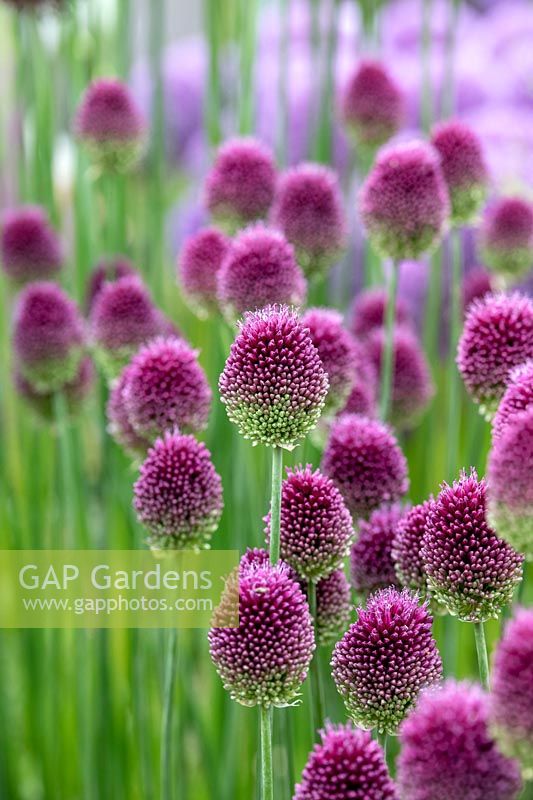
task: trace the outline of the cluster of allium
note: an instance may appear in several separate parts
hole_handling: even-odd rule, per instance
[[[405,111],[403,93],[387,70],[380,62],[373,60],[364,60],[357,67],[348,80],[341,99],[341,112],[343,120],[356,144],[372,148],[382,145],[396,133],[403,123]]]
[[[353,334],[360,339],[365,339],[377,329],[383,328],[385,321],[385,311],[387,303],[387,292],[382,288],[373,288],[362,291],[355,299],[351,311],[350,328]],[[395,298],[395,326],[408,326],[411,322],[409,312],[402,298]]]
[[[230,140],[223,144],[217,153],[215,161],[207,177],[205,185],[205,202],[213,218],[229,233],[234,233],[239,227],[267,216],[274,198],[277,174],[271,151],[255,139],[246,138]]]
[[[139,520],[149,531],[149,543],[155,550],[178,549],[203,549],[209,546],[211,536],[218,526],[223,506],[221,480],[212,463],[210,454],[204,444],[197,441],[193,436],[166,432],[163,437],[157,439],[140,468],[139,477],[134,486],[134,507]]]
[[[376,249],[383,257],[395,260],[414,259],[436,246],[442,236],[449,213],[449,201],[447,189],[440,167],[438,155],[430,145],[416,141],[385,148],[380,152],[372,169],[361,190],[360,203],[360,212],[370,240]]]
[[[347,555],[354,534],[351,517],[340,493],[331,480],[317,470],[313,471],[311,465],[287,470],[287,476],[282,484],[281,503],[280,555],[302,578],[316,582],[325,577],[340,566]],[[268,515],[266,533],[269,537],[270,525],[270,518]]]
[[[479,404],[481,413],[491,418],[496,410],[499,402],[505,391],[511,370],[533,357],[533,303],[530,298],[518,293],[509,294],[488,295],[481,300],[476,301],[470,306],[458,347],[457,363],[466,387],[473,399]]]
[[[280,563],[274,566],[266,563],[264,557],[256,558],[253,552],[242,559],[239,577],[239,627],[216,627],[211,629],[208,635],[211,657],[224,686],[234,700],[246,706],[285,706],[297,698],[301,684],[305,680],[315,647],[312,621],[305,595],[286,564]]]
[[[128,258],[120,255],[100,260],[91,273],[87,282],[86,297],[86,310],[90,314],[96,299],[106,284],[115,282],[121,278],[136,275],[136,271]]]
[[[330,477],[339,489],[354,519],[367,516],[384,503],[392,503],[400,499],[408,489],[407,462],[391,430],[384,424],[353,414],[344,414],[333,423],[327,445],[323,454],[322,467],[324,473]]]
[[[483,259],[489,268],[510,282],[516,282],[528,272],[533,263],[533,204],[527,200],[516,197],[514,198],[502,198],[490,206],[485,215],[480,235]]]
[[[522,785],[517,764],[501,754],[488,731],[489,705],[487,696],[475,685],[447,681],[440,690],[424,692],[417,705],[400,728],[401,750],[398,763],[398,783],[402,800],[450,800],[455,797],[464,800],[516,800]]]
[[[366,594],[398,584],[392,554],[392,544],[396,529],[406,512],[398,503],[375,510],[367,521],[361,520],[358,526],[358,537],[351,549],[350,558],[350,570],[352,586],[357,593]]]
[[[328,390],[328,379],[308,331],[301,323],[295,311],[285,306],[271,306],[259,311],[246,313],[219,381],[220,394],[230,420],[237,425],[241,434],[254,442],[291,449],[317,424]]]
[[[307,284],[303,274],[295,259],[294,250],[281,233],[262,224],[258,223],[237,235],[230,245],[217,276],[217,294],[220,306],[227,318],[231,321],[244,313],[278,303],[298,306],[304,304],[307,293]]]
[[[533,611],[529,609],[518,609],[513,619],[507,623],[503,637],[497,647],[492,674],[491,713],[492,730],[502,751],[508,756],[519,759],[525,780],[533,780]]]
[[[452,614],[464,621],[481,622],[499,615],[503,607],[511,601],[514,590],[521,577],[522,557],[516,552],[488,526],[486,510],[487,487],[484,480],[479,481],[473,469],[470,475],[464,474],[450,486],[444,484],[440,494],[431,506],[427,518],[421,553],[430,593]]]
[[[120,81],[113,79],[98,79],[89,85],[77,110],[74,127],[76,135],[85,146],[94,160],[102,169],[121,173],[131,168],[139,159],[143,150],[145,138],[145,122],[128,87]]]
[[[352,607],[350,586],[342,569],[337,569],[326,577],[318,581],[316,588],[316,610],[315,629],[317,645],[322,646],[330,646],[335,643],[346,630],[351,617]]]
[[[323,414],[328,416],[334,414],[345,405],[358,377],[358,366],[362,358],[359,352],[360,347],[349,332],[344,328],[341,314],[333,309],[315,308],[308,310],[302,318],[302,324],[309,329],[313,343],[316,347],[329,381],[329,390],[324,407]]]
[[[47,280],[57,275],[63,265],[63,253],[61,244],[57,235],[50,225],[46,212],[39,206],[24,206],[7,212],[2,219],[2,228],[0,238],[0,252],[4,273],[16,284],[22,284],[35,280]]]
[[[465,313],[468,311],[469,307],[474,300],[482,299],[488,294],[492,293],[495,288],[492,276],[484,267],[476,266],[465,275],[462,288],[463,304],[463,309]]]
[[[417,337],[410,329],[403,327],[395,327],[393,334],[393,359],[391,421],[396,428],[402,430],[412,428],[426,409],[434,393],[434,386],[424,351]],[[386,344],[386,332],[384,328],[379,328],[369,335],[366,345],[370,360],[377,374],[381,374],[382,359]]]
[[[372,739],[368,732],[353,728],[350,723],[343,725],[333,725],[327,722],[325,730],[321,732],[321,743],[315,745],[304,769],[301,781],[296,787],[294,800],[397,800],[398,796],[393,782],[390,777],[380,745]]]
[[[88,396],[94,384],[95,373],[93,363],[89,357],[85,356],[81,360],[76,374],[73,379],[61,385],[60,390],[64,404],[64,409],[69,416],[75,416],[80,410]],[[51,422],[56,419],[57,409],[57,390],[43,393],[36,390],[35,386],[20,373],[17,369],[14,374],[14,381],[17,392],[28,404],[38,417],[47,422]]]
[[[85,348],[85,336],[84,323],[76,305],[55,283],[37,282],[28,285],[20,294],[15,308],[13,326],[13,344],[16,361],[17,371],[21,377],[30,384],[32,389],[39,394],[49,394],[60,390],[66,385],[76,380]]]
[[[525,556],[528,561],[533,561],[533,404],[527,410],[514,413],[508,420],[501,433],[495,440],[489,455],[487,470],[489,489],[489,520],[499,535]]]
[[[451,222],[457,225],[469,224],[474,220],[484,201],[487,189],[488,173],[479,138],[465,123],[455,120],[438,124],[433,130],[431,141],[439,154],[441,167],[448,189],[451,206]]]
[[[340,188],[336,174],[328,168],[317,164],[303,164],[284,173],[279,180],[272,212],[272,222],[280,229],[295,248],[297,260],[308,278],[318,277],[324,274],[341,254],[346,244],[346,223]]]
[[[378,592],[371,596],[365,609],[358,609],[358,617],[335,647],[332,659],[332,675],[350,716],[356,724],[366,729],[377,728],[379,732],[395,733],[399,724],[416,701],[420,691],[440,680],[442,669],[441,659],[431,632],[432,620],[425,605],[419,605],[418,598],[407,590],[400,592],[392,587]]]
[[[214,228],[206,228],[188,238],[180,254],[178,265],[178,274],[183,292],[197,314],[203,318],[218,310],[217,287],[217,279],[221,266],[231,244],[223,233]]]

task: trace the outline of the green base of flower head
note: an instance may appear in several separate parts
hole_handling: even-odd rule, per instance
[[[321,647],[331,647],[336,644],[346,631],[351,619],[351,608],[346,608],[334,615],[330,613],[326,616],[322,615],[318,608],[316,623],[316,637],[317,645]]]
[[[203,321],[219,313],[220,310],[218,305],[214,300],[211,302],[206,301],[205,297],[188,292],[186,296],[188,306],[198,319]]]
[[[526,732],[518,730],[512,730],[500,725],[491,725],[491,733],[496,741],[501,752],[506,756],[510,758],[515,759],[519,762],[524,780],[529,781],[533,780],[533,732]]]
[[[128,364],[133,356],[137,351],[137,347],[124,347],[111,350],[96,346],[93,351],[94,358],[99,367],[105,375],[106,380],[110,383],[117,379],[126,365]]]
[[[478,410],[480,414],[487,422],[491,423],[498,408],[502,396],[494,397],[477,397],[473,396],[474,401],[478,403]]]
[[[292,450],[315,426],[321,414],[322,405],[313,405],[311,409],[303,408],[291,408],[291,400],[290,396],[285,396],[271,406],[264,403],[250,404],[241,403],[235,404],[225,403],[228,417],[238,428],[241,435],[245,438],[251,440],[254,445],[260,444]]]
[[[373,704],[365,709],[364,699],[351,692],[347,694],[341,693],[349,716],[355,725],[366,730],[376,729],[381,734],[395,735],[400,724],[416,701],[418,694],[414,692],[411,698],[395,698],[383,702],[381,706]]]
[[[113,140],[109,141],[89,140],[84,140],[84,145],[91,161],[97,165],[103,173],[108,173],[123,174],[132,170],[140,160],[143,154],[145,147],[145,142],[142,138],[132,140]]]
[[[429,589],[435,601],[445,607],[450,615],[455,616],[463,622],[479,623],[498,618],[505,606],[512,602],[514,591],[521,578],[521,569],[516,572],[513,579],[507,581],[505,585],[495,590],[486,589],[477,595],[472,594],[468,596],[459,593],[455,590],[448,591],[441,586],[437,586],[428,578]]]
[[[489,523],[501,538],[506,540],[515,550],[523,554],[527,561],[533,562],[533,508],[525,509],[514,509],[501,502],[489,501],[488,515]]]
[[[248,219],[243,217],[235,212],[234,208],[221,204],[211,209],[211,215],[216,227],[229,237],[235,236],[240,229],[258,222],[262,217],[258,215],[256,218]]]
[[[380,256],[396,261],[419,258],[423,254],[430,254],[436,247],[441,239],[443,231],[437,230],[432,226],[426,226],[412,234],[402,229],[394,229],[389,222],[378,225],[373,223],[369,230],[369,238],[372,245]]]
[[[324,279],[334,263],[340,260],[344,251],[340,248],[326,251],[322,250],[309,250],[295,245],[295,251],[297,263],[301,268],[306,278],[311,281],[318,281]]]
[[[246,707],[253,707],[259,705],[267,707],[273,706],[280,708],[297,705],[300,701],[301,694],[302,674],[299,675],[289,682],[285,675],[278,672],[270,676],[250,676],[249,680],[244,678],[236,682],[233,675],[226,680],[221,674],[224,689],[228,692],[232,700]]]
[[[483,184],[471,184],[467,186],[454,188],[450,193],[451,209],[451,224],[458,227],[460,226],[474,223],[486,198],[486,186]]]
[[[505,248],[485,247],[482,252],[482,258],[483,262],[490,270],[504,278],[507,284],[511,285],[521,280],[531,269],[533,262],[533,254],[531,248],[527,247],[518,247],[511,249]]]
[[[31,364],[22,362],[20,366],[21,375],[31,384],[33,389],[39,394],[45,395],[61,391],[66,384],[75,381],[83,354],[82,348],[76,347],[60,359],[49,359]]]
[[[196,524],[179,531],[171,529],[163,525],[151,528],[147,542],[153,552],[188,549],[199,550],[209,549],[212,535],[217,530],[222,512],[222,509],[216,509],[202,520]]]
[[[356,147],[358,155],[361,161],[367,163],[372,160],[377,149],[387,142],[396,132],[397,126],[384,123],[375,122],[363,124],[350,120],[347,124],[347,131],[350,139]]]

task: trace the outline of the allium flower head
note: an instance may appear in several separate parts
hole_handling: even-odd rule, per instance
[[[352,607],[350,586],[342,569],[337,569],[316,584],[316,630],[317,646],[330,646],[336,642],[345,631],[351,618]]]
[[[247,223],[266,217],[273,201],[276,181],[276,169],[271,151],[257,140],[249,138],[227,140],[219,150],[214,163],[207,177],[205,186],[206,204],[214,219],[231,233]]]
[[[134,507],[139,520],[149,530],[149,542],[154,549],[203,549],[208,547],[212,533],[217,529],[223,506],[221,480],[212,463],[210,453],[203,443],[199,442],[192,436],[166,432],[163,437],[157,439],[140,468],[139,477],[134,486]]]
[[[350,545],[354,535],[351,517],[338,490],[330,479],[308,465],[304,468],[287,469],[287,476],[282,484],[281,509],[280,555],[301,577],[315,582],[337,569],[348,554]],[[266,517],[268,537],[270,529],[270,516]]]
[[[274,566],[246,556],[245,563],[241,568],[239,578],[239,625],[235,628],[212,628],[208,635],[212,660],[225,688],[234,700],[246,706],[284,706],[294,701],[306,676],[315,647],[312,621],[304,593],[286,565],[281,562]]]
[[[308,278],[323,275],[340,255],[345,247],[346,237],[346,223],[340,188],[336,174],[328,168],[318,164],[304,164],[286,171],[280,178],[272,211],[272,219],[275,225],[281,229],[286,237],[295,247],[298,261]]]
[[[365,345],[352,337],[352,343],[355,372],[355,377],[353,385],[345,405],[340,413],[347,413],[358,414],[372,418],[376,416],[377,406],[378,377],[374,366],[371,362]]]
[[[394,563],[397,580],[403,586],[417,592],[422,597],[427,597],[427,580],[421,553],[423,538],[428,515],[434,501],[433,496],[421,504],[414,506],[405,513],[396,526],[393,537],[392,548],[392,559]]]
[[[458,348],[457,363],[466,387],[471,396],[480,406],[480,411],[489,418],[493,415],[505,391],[511,370],[529,359],[533,358],[533,303],[530,298],[518,293],[490,295],[472,304],[467,315]]]
[[[91,334],[105,369],[112,377],[116,376],[127,363],[140,345],[158,335],[160,327],[160,318],[146,288],[137,276],[127,276],[112,283],[105,284],[99,293],[91,310],[90,321]]]
[[[400,499],[408,489],[407,462],[391,430],[383,423],[352,414],[345,414],[338,418],[332,425],[328,442],[323,456],[322,467],[324,473],[330,477],[340,490],[348,507],[354,518],[366,517],[375,509],[385,503],[392,503]]]
[[[477,478],[476,472],[472,470],[470,475],[464,474],[450,487],[446,483],[428,512],[421,553],[430,592],[452,614],[467,622],[482,622],[492,617],[497,617],[503,608],[511,599],[515,588],[521,577],[522,557],[517,553],[490,528],[486,516],[486,482]]]
[[[183,432],[191,432],[203,429],[207,424],[211,400],[211,392],[205,375],[197,360],[197,353],[185,342],[174,337],[158,337],[142,347],[132,360],[123,393],[128,418],[135,431],[142,437],[152,440],[166,431],[178,428]]]
[[[178,263],[178,275],[183,292],[198,315],[203,318],[214,312],[218,309],[217,291],[217,278],[220,268],[229,248],[229,241],[223,233],[214,228],[206,228],[189,237],[185,243],[180,255]]]
[[[124,277],[133,276],[137,274],[130,260],[123,256],[119,255],[112,257],[102,259],[95,267],[89,277],[86,294],[86,307],[89,314],[90,314],[95,301],[104,286],[108,283],[112,283]]]
[[[0,251],[3,268],[7,276],[16,284],[21,284],[35,280],[45,280],[54,277],[60,271],[63,261],[62,246],[56,233],[51,227],[45,211],[39,206],[23,206],[6,213],[3,218],[0,239]]]
[[[312,308],[307,311],[302,318],[302,322],[310,331],[313,343],[317,349],[324,368],[328,376],[329,384],[329,389],[324,408],[324,415],[332,415],[344,406],[356,381],[358,364],[360,357],[357,344],[350,333],[344,328],[342,315],[333,309],[321,308]]]
[[[76,374],[72,380],[64,384],[57,390],[62,393],[68,415],[74,417],[79,413],[88,397],[94,384],[95,372],[92,360],[87,356],[80,361]],[[23,398],[40,419],[48,423],[53,421],[56,417],[56,392],[41,393],[36,390],[33,384],[24,377],[19,371],[15,369],[14,382],[17,393]]]
[[[276,303],[300,306],[306,301],[307,285],[303,273],[296,262],[293,248],[281,233],[259,223],[239,233],[232,242],[224,259],[217,277],[219,303],[228,319],[233,320],[247,311],[253,311]]]
[[[128,170],[139,159],[144,145],[145,133],[145,122],[128,87],[117,79],[97,79],[90,84],[85,93],[78,108],[74,125],[76,135],[86,146],[94,160],[105,170],[122,172]]]
[[[442,666],[439,653],[431,632],[432,620],[425,605],[419,605],[418,598],[407,590],[399,591],[392,588],[382,590],[371,596],[365,609],[358,609],[358,617],[335,647],[332,659],[332,675],[338,690],[343,698],[349,715],[357,725],[366,729],[377,728],[379,732],[395,733],[398,726],[416,700],[421,690],[436,683],[441,678]]]
[[[486,211],[481,229],[481,246],[484,262],[491,269],[511,282],[515,282],[525,275],[531,268],[533,264],[533,204],[527,200],[516,197],[500,199],[489,207]]]
[[[487,470],[489,493],[489,519],[498,534],[517,550],[525,555],[528,562],[533,560],[533,404],[526,411],[518,412],[511,416],[499,437],[494,441],[489,456]]]
[[[351,549],[350,558],[350,570],[352,586],[356,592],[365,594],[392,586],[399,586],[392,557],[392,543],[398,525],[405,514],[405,510],[398,503],[375,510],[367,521],[361,520],[358,527],[358,536]]]
[[[398,800],[398,795],[389,774],[382,750],[379,744],[373,740],[368,732],[353,728],[351,724],[337,725],[326,723],[326,728],[321,733],[321,743],[314,746],[303,772],[301,782],[297,785],[293,800]]]
[[[499,746],[505,755],[519,759],[525,779],[529,780],[533,779],[533,610],[520,608],[516,611],[513,619],[507,623],[504,634],[495,652],[492,676],[491,703],[491,715],[492,729]]]
[[[497,748],[488,731],[488,698],[478,686],[448,680],[439,691],[425,691],[417,704],[400,728],[401,751],[398,763],[398,783],[401,797],[405,800],[449,800],[454,797],[463,800],[515,800],[521,788],[521,780],[516,763],[503,756]]]
[[[84,323],[76,305],[56,284],[47,282],[30,283],[21,293],[14,312],[13,331],[13,343],[17,370],[22,377],[26,379],[37,393],[45,394],[59,390],[67,383],[76,379],[85,343]]]
[[[374,60],[363,60],[358,65],[349,78],[341,99],[341,112],[343,120],[354,139],[356,144],[373,148],[382,145],[396,133],[403,123],[405,110],[403,93],[383,64]]]
[[[407,429],[412,428],[426,409],[434,393],[434,387],[425,353],[416,335],[407,328],[395,327],[393,334],[393,360],[391,422],[398,429]],[[368,354],[377,374],[381,374],[381,364],[386,341],[386,331],[382,328],[374,331],[370,336],[367,343]]]
[[[436,152],[427,144],[416,141],[384,148],[378,155],[375,163],[361,190],[360,211],[370,239],[377,251],[384,257],[396,260],[415,259],[435,247],[441,238],[449,211],[449,202],[447,189]]]
[[[481,299],[493,292],[495,288],[493,283],[493,279],[490,273],[482,267],[477,266],[470,270],[464,277],[462,290],[463,292],[463,307],[465,314],[474,300]]]
[[[364,339],[377,329],[383,327],[385,323],[385,312],[387,301],[387,293],[385,289],[379,287],[364,290],[356,297],[351,310],[350,328],[353,334],[360,339]],[[401,298],[396,298],[395,325],[402,326],[408,326],[411,322],[409,312],[405,303]]]
[[[128,383],[132,367],[131,362],[122,371],[118,378],[113,381],[106,408],[109,432],[116,442],[134,457],[145,453],[151,442],[149,438],[141,436],[131,424],[125,403],[125,388]]]
[[[290,449],[314,427],[320,415],[329,386],[327,377],[309,332],[301,323],[295,311],[285,306],[270,306],[262,310],[245,314],[219,382],[221,400],[225,404],[229,419],[237,425],[242,435],[256,443]]]
[[[453,223],[460,225],[471,223],[477,215],[484,201],[487,189],[488,175],[480,140],[474,131],[462,121],[452,120],[436,125],[433,131],[431,140],[440,157],[442,171],[448,188],[451,206],[451,218]]]
[[[492,422],[493,440],[498,439],[502,434],[509,421],[518,413],[526,410],[533,406],[533,359],[530,359],[511,371],[506,389]]]

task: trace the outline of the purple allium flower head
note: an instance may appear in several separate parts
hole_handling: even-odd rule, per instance
[[[514,368],[510,373],[507,387],[492,422],[492,429],[493,441],[500,437],[510,420],[518,413],[526,410],[533,406],[533,359],[531,359]]]
[[[137,276],[126,276],[112,283],[105,284],[97,296],[92,308],[90,318],[90,325],[92,337],[107,373],[114,376],[126,365],[139,346],[159,334],[160,328],[160,318],[145,286]]]
[[[389,587],[370,596],[365,609],[358,609],[358,617],[335,647],[332,659],[332,675],[338,690],[343,698],[349,715],[356,724],[366,729],[377,727],[379,732],[394,733],[423,688],[433,685],[440,679],[442,671],[441,659],[431,631],[432,619],[425,604],[419,605],[418,598],[407,590],[400,591]]]
[[[448,189],[451,207],[451,219],[454,224],[461,225],[471,223],[477,215],[485,199],[488,180],[488,174],[481,143],[476,133],[462,121],[451,120],[436,125],[432,132],[431,142],[438,152],[440,157],[441,167]]]
[[[519,293],[488,295],[472,304],[467,315],[458,347],[457,363],[468,392],[480,406],[480,410],[488,419],[492,417],[505,391],[511,370],[533,357],[533,301],[528,297]]]
[[[424,502],[409,509],[398,522],[394,532],[392,544],[392,559],[394,563],[397,579],[401,585],[414,591],[423,597],[427,597],[427,579],[421,555],[421,551],[427,518],[435,498],[431,497]]]
[[[206,428],[211,402],[211,392],[205,375],[198,362],[197,353],[185,342],[175,337],[157,337],[139,350],[132,360],[123,392],[125,406],[129,421],[139,436],[151,440],[169,430],[177,428],[183,432],[193,432]]]
[[[330,477],[340,490],[351,513],[354,518],[366,517],[374,510],[384,503],[391,503],[400,499],[408,489],[407,462],[390,428],[382,423],[353,414],[345,414],[338,418],[332,425],[328,442],[323,455],[322,468],[325,474]]]
[[[125,388],[129,380],[132,367],[131,362],[122,371],[118,378],[113,381],[109,395],[106,410],[109,431],[118,444],[134,457],[145,453],[151,442],[149,438],[143,437],[135,430],[130,421],[125,402]]]
[[[208,449],[191,435],[182,435],[175,431],[157,439],[140,468],[139,477],[134,486],[134,507],[140,522],[148,529],[150,545],[155,549],[203,549],[208,547],[212,533],[217,529],[223,506],[221,479],[214,467]]]
[[[401,752],[398,763],[398,783],[401,797],[405,800],[449,800],[454,797],[463,800],[515,800],[521,788],[521,781],[517,764],[502,755],[497,748],[488,731],[489,703],[486,695],[478,686],[449,680],[438,690],[424,692],[415,708],[400,727]]]
[[[415,259],[436,246],[442,235],[449,212],[449,200],[446,184],[441,170],[438,156],[432,147],[422,142],[416,141],[386,147],[378,155],[375,163],[361,190],[360,201],[360,212],[369,237],[377,251],[384,257],[396,260]]]
[[[515,587],[521,578],[522,556],[517,553],[490,528],[486,516],[486,500],[487,488],[485,480],[478,481],[477,473],[473,469],[469,475],[462,473],[459,481],[455,481],[451,487],[445,484],[430,509],[426,521],[421,553],[430,593],[452,614],[467,622],[482,622],[492,617],[497,617],[505,605],[511,600]]]
[[[307,285],[303,274],[295,259],[294,250],[281,233],[262,224],[258,223],[241,232],[231,243],[217,275],[219,304],[228,319],[233,320],[245,312],[263,308],[276,303],[299,306],[305,302],[307,291]]]
[[[434,388],[425,353],[416,335],[407,328],[395,327],[393,334],[393,361],[391,422],[397,429],[408,429],[413,427],[427,407],[434,393]],[[384,351],[386,338],[386,331],[382,328],[374,331],[367,340],[367,349],[378,376],[381,372],[382,355]]]
[[[44,280],[54,277],[60,271],[63,261],[62,246],[55,231],[51,227],[45,211],[39,206],[23,206],[7,212],[3,218],[0,239],[0,252],[4,271],[14,283],[21,284],[34,280]]]
[[[344,90],[341,100],[341,112],[343,120],[358,145],[374,148],[383,144],[399,130],[404,120],[404,98],[401,90],[383,64],[374,60],[362,60],[352,73]]]
[[[376,415],[378,379],[374,366],[371,362],[365,346],[354,338],[352,338],[352,345],[355,377],[351,390],[344,407],[340,413],[348,413],[359,414],[371,418]]]
[[[97,79],[90,84],[85,93],[78,108],[74,125],[76,135],[87,147],[95,161],[104,169],[114,171],[126,171],[139,159],[144,145],[145,131],[145,122],[128,87],[123,83],[114,79]]]
[[[533,776],[533,609],[518,608],[506,627],[503,636],[496,649],[492,673],[491,712],[492,731],[503,753],[519,760],[525,778],[530,781]]]
[[[385,322],[385,310],[387,302],[387,292],[382,287],[365,289],[356,298],[351,309],[350,329],[356,337],[363,339],[370,335],[375,329],[383,327]],[[396,298],[395,325],[409,325],[411,321],[407,306],[401,298]]]
[[[317,646],[331,646],[340,638],[347,628],[351,615],[352,607],[350,586],[343,570],[337,569],[316,584],[316,630]]]
[[[286,237],[295,247],[298,262],[308,277],[322,276],[343,251],[346,241],[346,221],[338,178],[332,170],[322,165],[307,163],[286,171],[280,178],[272,211],[272,222],[281,229]]]
[[[87,356],[80,361],[76,375],[72,380],[62,385],[58,391],[62,393],[66,406],[66,410],[69,416],[76,416],[83,406],[89,395],[94,384],[95,372],[91,358]],[[14,382],[17,392],[28,404],[36,414],[40,418],[46,422],[54,422],[56,411],[56,401],[55,392],[40,393],[36,391],[32,383],[25,378],[17,369],[14,374]]]
[[[15,308],[13,326],[13,344],[17,370],[30,384],[37,393],[44,394],[60,390],[65,384],[75,380],[83,354],[85,343],[85,333],[83,320],[75,303],[56,284],[48,282],[36,282],[30,284],[21,292]]]
[[[329,386],[327,377],[308,329],[303,326],[295,311],[285,306],[270,306],[262,310],[246,313],[219,381],[220,394],[230,420],[237,425],[241,434],[255,443],[292,449],[316,424],[321,412]]]
[[[281,505],[281,528],[280,555],[301,577],[315,582],[325,577],[340,566],[347,555],[354,534],[351,516],[340,493],[331,480],[320,472],[309,465],[287,470],[287,476],[282,484]],[[266,533],[269,537],[270,525],[270,514],[264,519],[267,523]]]
[[[373,740],[368,732],[353,728],[351,724],[337,725],[326,723],[326,728],[321,733],[322,742],[314,746],[303,772],[301,782],[297,785],[293,800],[398,800],[397,793],[388,771],[383,752],[379,744]]]
[[[398,503],[374,510],[367,521],[361,520],[358,526],[358,536],[351,549],[350,558],[350,572],[352,586],[356,592],[366,594],[392,586],[399,587],[392,555],[392,544],[396,529],[405,514],[405,509]]]
[[[466,313],[473,301],[477,299],[482,299],[488,294],[492,293],[495,288],[491,274],[485,269],[479,266],[475,266],[464,276],[462,289],[463,297],[463,308]]]
[[[206,204],[214,219],[232,234],[241,226],[267,216],[274,198],[276,179],[276,168],[271,150],[255,139],[250,138],[230,139],[219,149],[213,166],[207,177],[205,186]]]
[[[528,561],[533,561],[533,404],[528,409],[511,415],[500,436],[495,440],[489,454],[487,470],[489,503],[489,520],[499,535],[525,556]]]
[[[246,556],[239,575],[239,625],[235,628],[212,628],[208,635],[212,660],[225,688],[234,700],[246,706],[283,706],[294,701],[306,676],[315,646],[312,620],[304,593],[286,565],[281,562],[274,566]]]
[[[203,318],[218,310],[217,289],[217,275],[230,246],[230,242],[223,233],[214,228],[206,228],[191,236],[187,239],[180,254],[178,264],[178,275],[182,290],[198,315]]]
[[[510,197],[501,199],[490,205],[485,214],[480,234],[482,251],[484,262],[488,267],[511,282],[518,280],[528,272],[533,264],[533,205],[530,201],[517,197]]]
[[[342,315],[333,309],[321,308],[312,308],[307,311],[302,318],[302,322],[310,331],[313,343],[317,349],[324,368],[327,373],[329,381],[329,390],[324,408],[324,415],[332,415],[344,406],[356,381],[358,364],[360,357],[358,346],[349,332],[344,328]]]
[[[91,273],[87,282],[86,301],[86,307],[89,314],[90,314],[96,298],[107,283],[111,283],[128,276],[134,276],[137,274],[130,260],[124,256],[119,255],[100,260]]]

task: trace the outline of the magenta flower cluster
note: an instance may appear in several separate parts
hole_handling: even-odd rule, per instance
[[[43,208],[36,206],[23,206],[7,212],[3,217],[0,238],[0,252],[3,268],[7,276],[16,284],[22,284],[35,280],[46,280],[56,277],[63,264],[63,250],[58,236],[51,226]]]
[[[406,511],[398,503],[390,506],[384,506],[374,511],[367,521],[361,520],[358,525],[358,538],[352,546],[350,556],[350,571],[352,585],[355,591],[363,595],[398,584],[392,553],[392,547],[395,533]]]

